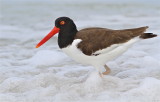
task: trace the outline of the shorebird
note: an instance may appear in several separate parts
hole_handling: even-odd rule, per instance
[[[110,69],[106,64],[106,62],[110,61],[118,57],[124,53],[129,48],[135,43],[142,39],[146,39],[155,37],[158,35],[151,33],[144,33],[148,27],[148,26],[141,27],[137,28],[118,30],[97,27],[87,28],[78,31],[76,26],[73,20],[67,17],[60,17],[55,20],[55,26],[48,35],[41,40],[37,45],[36,48],[40,47],[43,44],[47,41],[53,36],[57,33],[59,33],[58,38],[58,44],[60,49],[73,59],[78,62],[83,64],[90,65],[96,68],[96,69],[100,74],[100,76],[109,74],[110,73]],[[102,70],[104,69],[105,71]]]

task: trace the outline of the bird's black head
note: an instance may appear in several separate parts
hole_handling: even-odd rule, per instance
[[[68,17],[60,17],[55,20],[55,25],[57,28],[61,28],[60,29],[65,27],[69,24],[73,23],[74,24],[73,20]]]
[[[72,19],[71,19],[68,17],[60,17],[56,19],[55,22],[55,26],[60,29],[60,32],[63,31],[72,31],[77,28],[76,27],[76,26]],[[63,32],[63,33],[64,33],[65,32]]]
[[[36,48],[37,48],[43,44],[47,41],[53,36],[57,33],[59,32],[58,39],[58,44],[60,48],[63,48],[71,44],[72,43],[77,32],[77,30],[76,26],[73,21],[73,20],[67,17],[60,17],[56,19],[55,22],[55,26],[50,33],[37,44]]]
[[[71,19],[67,17],[60,17],[56,19],[55,22],[55,26],[60,29],[58,37],[58,44],[60,48],[66,47],[67,46],[72,43],[72,42],[74,39],[76,32],[77,34],[77,29],[75,24],[72,19]]]

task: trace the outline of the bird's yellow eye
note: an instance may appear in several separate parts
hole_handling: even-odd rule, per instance
[[[65,23],[65,21],[60,21],[60,25],[64,25]]]

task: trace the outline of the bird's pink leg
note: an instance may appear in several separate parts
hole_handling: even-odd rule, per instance
[[[101,74],[106,75],[110,73],[111,72],[110,68],[106,65],[103,66],[105,67],[106,71]]]

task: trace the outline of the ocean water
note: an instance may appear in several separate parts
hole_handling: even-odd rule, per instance
[[[137,43],[121,56],[115,60],[106,63],[111,69],[111,73],[103,78],[100,78],[92,66],[85,66],[75,62],[62,52],[57,45],[57,36],[54,37],[37,50],[35,47],[38,42],[54,27],[54,21],[57,17],[68,16],[74,20],[79,30],[86,27],[104,27],[112,29],[119,29],[139,27],[143,26],[147,26],[151,27],[146,31],[160,34],[160,1],[156,0],[120,0],[79,0],[81,1],[73,0],[23,0],[1,0],[0,3],[0,102],[62,102],[60,101],[69,102],[90,102],[145,102],[160,102],[160,46],[160,38],[159,36],[155,38],[141,41]]]

